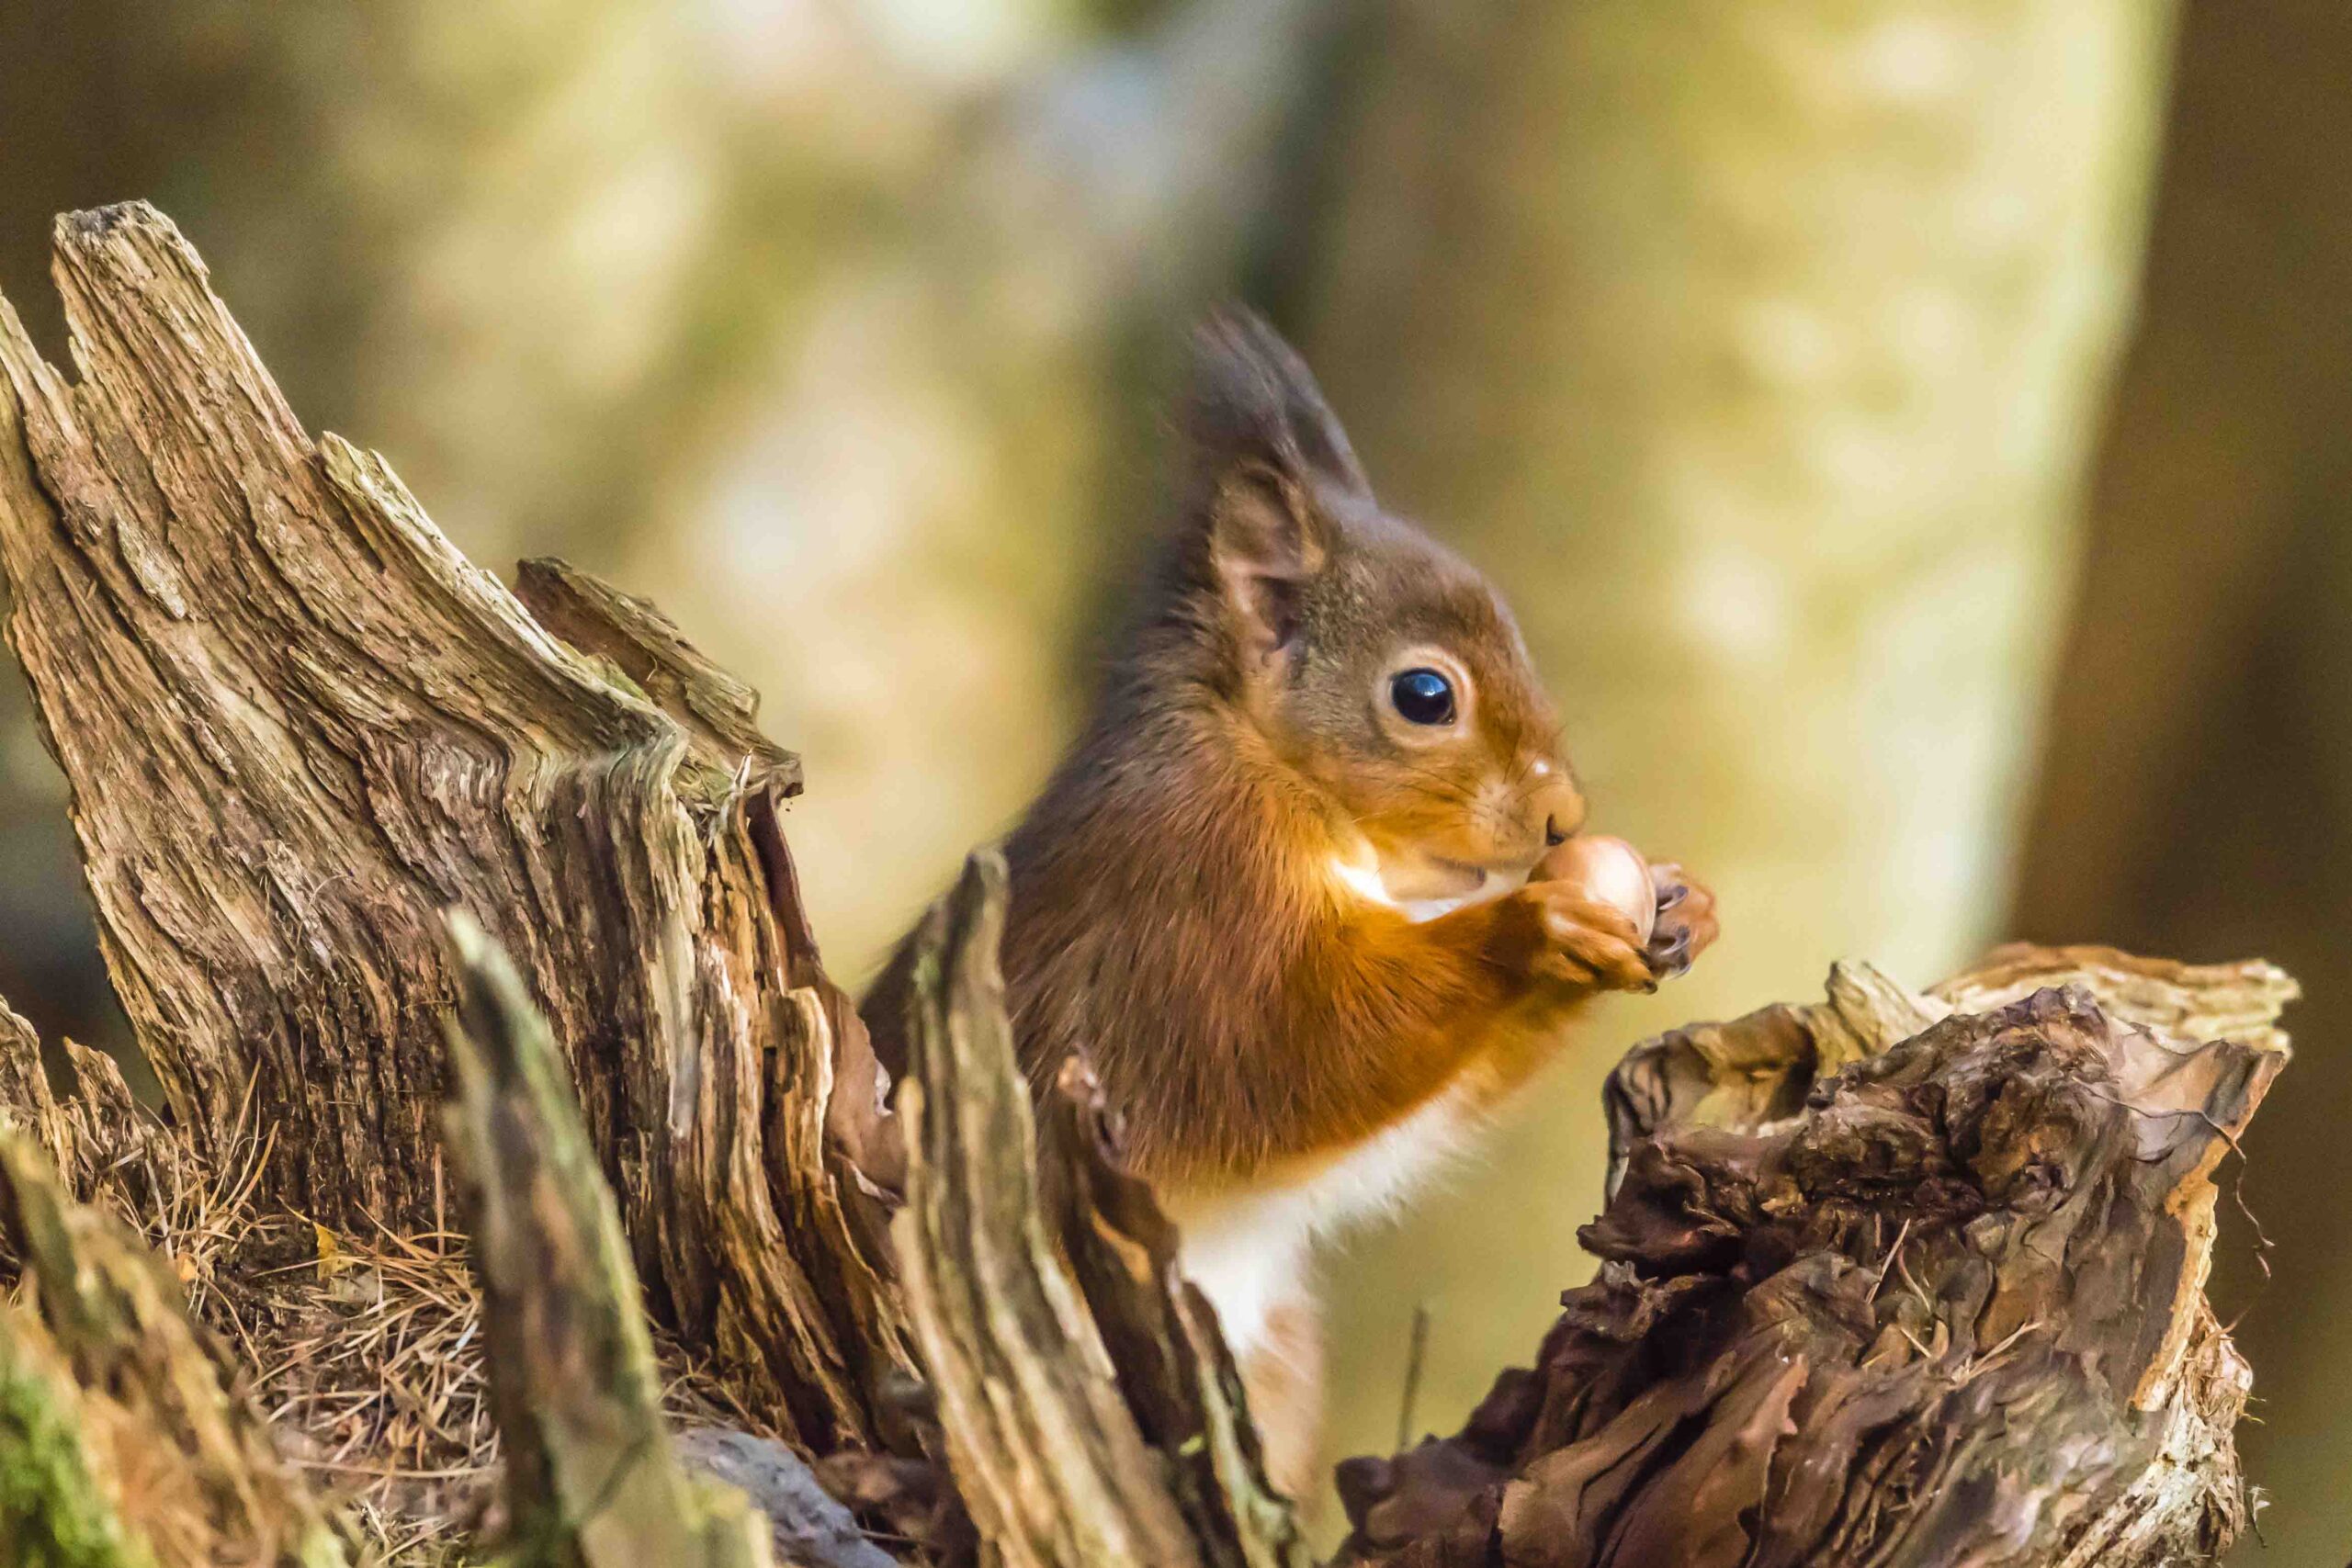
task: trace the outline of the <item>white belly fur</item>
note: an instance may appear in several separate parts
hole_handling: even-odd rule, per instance
[[[1481,1122],[1460,1089],[1450,1089],[1348,1152],[1289,1182],[1193,1194],[1167,1193],[1169,1208],[1182,1233],[1181,1265],[1216,1308],[1227,1343],[1238,1359],[1263,1344],[1272,1312],[1306,1298],[1310,1247],[1316,1239],[1357,1220],[1391,1213],[1434,1172],[1468,1149]],[[1438,900],[1403,901],[1390,895],[1371,846],[1367,841],[1329,863],[1333,883],[1343,894],[1396,909],[1417,923],[1509,891],[1508,882],[1492,876],[1469,894]]]
[[[1435,1172],[1466,1151],[1483,1120],[1458,1089],[1436,1096],[1416,1111],[1290,1185],[1169,1195],[1169,1207],[1182,1232],[1181,1265],[1216,1309],[1226,1339],[1237,1358],[1247,1355],[1264,1342],[1271,1313],[1305,1297],[1311,1244],[1351,1222],[1390,1213]]]

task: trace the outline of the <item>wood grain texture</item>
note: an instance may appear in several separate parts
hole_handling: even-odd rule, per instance
[[[483,1290],[492,1402],[501,1431],[509,1524],[522,1562],[559,1568],[639,1568],[652,1562],[685,1568],[765,1568],[772,1559],[769,1529],[735,1490],[697,1483],[679,1463],[661,1408],[659,1378],[613,1196],[601,1181],[551,1038],[508,963],[469,916],[458,915],[450,932],[464,972],[461,1008],[447,1028],[458,1087],[449,1112],[450,1146],[459,1156],[475,1267]]]
[[[2233,1442],[2252,1381],[2202,1293],[2215,1234],[2215,1167],[2232,1150],[2288,1055],[2276,1021],[2294,986],[2269,964],[2183,966],[2097,949],[2008,949],[1924,996],[1857,964],[1838,967],[1826,1001],[1672,1032],[1631,1053],[1611,1081],[1615,1183],[1608,1209],[1581,1236],[1604,1263],[1596,1282],[1570,1292],[1533,1368],[1506,1371],[1461,1433],[1389,1459],[1351,1461],[1341,1483],[1356,1529],[1346,1560],[1424,1567],[1498,1561],[1528,1568],[1961,1563],[2116,1568],[2210,1560],[2252,1517]]]
[[[7,629],[62,771],[109,973],[182,1130],[216,1158],[248,1112],[269,1131],[274,1156],[259,1198],[351,1227],[429,1222],[443,1056],[438,1021],[457,998],[439,912],[467,909],[512,957],[562,1052],[656,1310],[787,1411],[812,1450],[889,1437],[876,1386],[906,1355],[887,1292],[853,1232],[880,1229],[824,1137],[841,1052],[854,1075],[862,1038],[816,962],[775,819],[800,780],[797,760],[758,736],[751,694],[702,660],[655,611],[549,563],[530,577],[561,638],[439,534],[381,457],[302,430],[186,243],[163,216],[140,203],[61,219],[56,261],[78,376],[45,365],[0,305],[0,559],[12,596]],[[878,1115],[871,1071],[843,1090]]]
[[[922,1347],[956,1479],[980,1534],[999,1561],[1014,1568],[1069,1568],[1129,1562],[1179,1568],[1204,1563],[1203,1553],[1170,1493],[1163,1461],[1147,1443],[1121,1393],[1104,1342],[1046,1233],[1035,1155],[1035,1117],[1016,1058],[997,959],[1008,888],[1003,861],[991,852],[974,855],[956,890],[931,912],[918,938],[909,1027],[910,1075],[900,1089],[900,1111],[910,1130],[907,1204],[895,1224],[910,1311]]]
[[[1162,1461],[1164,1479],[1208,1568],[1304,1568],[1309,1559],[1290,1504],[1269,1482],[1260,1435],[1249,1415],[1239,1372],[1207,1300],[1178,1269],[1179,1234],[1151,1189],[1126,1167],[1121,1119],[1085,1059],[1069,1057],[1039,1108],[1038,1161],[1045,1221],[1081,1292],[1140,1434]]]

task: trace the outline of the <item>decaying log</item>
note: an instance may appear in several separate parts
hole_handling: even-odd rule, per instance
[[[61,219],[55,253],[79,382],[43,363],[0,301],[0,558],[12,597],[6,628],[62,769],[110,974],[179,1126],[200,1154],[222,1159],[247,1118],[273,1131],[261,1201],[345,1226],[430,1227],[442,1060],[438,1020],[458,997],[438,911],[465,908],[513,958],[566,1056],[602,1170],[618,1192],[638,1269],[662,1316],[787,1416],[809,1450],[906,1443],[881,1386],[905,1371],[909,1352],[870,1241],[882,1224],[841,1150],[860,1141],[887,1181],[893,1154],[863,1032],[817,964],[776,820],[799,765],[757,734],[750,693],[711,669],[650,608],[549,565],[525,579],[548,624],[447,544],[379,457],[304,433],[177,232],[137,203]]]
[[[2231,1438],[2251,1381],[2203,1298],[2218,1191],[2212,1178],[2287,1057],[2275,1021],[2294,987],[2268,964],[2192,969],[2095,950],[2013,950],[1921,997],[1860,965],[1840,965],[1826,1001],[1674,1032],[1633,1052],[1611,1078],[1612,1196],[1582,1239],[1605,1261],[1595,1283],[1571,1292],[1534,1369],[1506,1373],[1458,1436],[1342,1470],[1355,1561],[1412,1565],[1882,1564],[2139,1565],[2210,1560],[2245,1527],[2249,1511]]]

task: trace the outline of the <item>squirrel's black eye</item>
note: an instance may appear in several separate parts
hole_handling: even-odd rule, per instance
[[[1435,726],[1450,723],[1455,716],[1454,694],[1451,682],[1439,671],[1426,668],[1415,668],[1396,673],[1390,680],[1390,698],[1398,714],[1411,724]]]

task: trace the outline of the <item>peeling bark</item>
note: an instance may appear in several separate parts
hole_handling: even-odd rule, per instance
[[[908,1352],[875,1257],[857,1241],[880,1224],[824,1137],[831,1122],[875,1134],[878,1088],[854,1018],[818,968],[776,823],[798,763],[757,734],[751,694],[710,667],[650,608],[548,563],[524,577],[548,624],[447,544],[378,456],[304,433],[175,230],[139,204],[61,220],[56,260],[80,380],[47,366],[0,308],[0,559],[13,598],[6,629],[72,793],[72,815],[114,983],[191,1146],[219,1161],[248,1114],[273,1134],[261,1200],[345,1226],[429,1224],[442,1055],[436,1021],[457,998],[438,911],[467,908],[513,957],[560,1045],[655,1305],[690,1343],[710,1346],[756,1393],[780,1403],[810,1450],[905,1440],[876,1391]]]
[[[2218,1193],[2212,1179],[2288,1055],[2275,1021],[2293,985],[2267,964],[2189,968],[2096,950],[2010,950],[1922,997],[1860,965],[1840,965],[1826,1001],[1676,1032],[1633,1052],[1611,1078],[1612,1196],[1582,1240],[1605,1261],[1596,1282],[1571,1292],[1534,1369],[1506,1372],[1460,1435],[1342,1468],[1354,1561],[1413,1565],[1860,1564],[2156,1564],[2216,1556],[2249,1519],[2232,1436],[2252,1381],[2203,1298]]]

